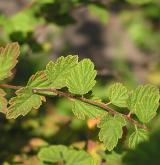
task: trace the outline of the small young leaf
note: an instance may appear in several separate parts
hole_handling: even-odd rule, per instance
[[[76,99],[73,103],[72,108],[72,110],[76,117],[83,120],[86,118],[96,118],[105,116],[108,113],[102,109],[98,107],[84,102],[77,100]]]
[[[129,140],[129,147],[133,149],[140,143],[144,141],[148,140],[148,132],[142,129],[138,129],[130,135]]]
[[[15,66],[17,63],[17,57],[18,57],[20,52],[18,43],[10,43],[12,44],[7,44],[5,48],[1,47],[0,48],[0,80],[2,80],[10,76],[11,76],[12,72],[11,74],[11,71]]]
[[[14,119],[21,115],[24,116],[33,109],[38,109],[42,103],[42,101],[45,101],[45,97],[37,95],[38,94],[33,94],[32,89],[33,88],[27,87],[23,88],[19,89],[21,90],[16,91],[16,95],[18,96],[11,98],[11,100],[9,102],[10,105],[8,109],[7,116],[8,119],[14,118]]]
[[[4,96],[7,94],[1,89],[0,90],[0,112],[5,113],[7,110],[7,101]]]
[[[21,115],[25,116],[25,115],[33,109],[38,109],[42,103],[42,101],[45,101],[45,97],[33,93],[32,88],[38,87],[36,88],[46,87],[48,83],[46,80],[45,72],[41,71],[39,72],[38,72],[34,75],[32,75],[28,82],[27,86],[25,88],[21,88],[21,89],[16,91],[16,95],[18,96],[11,98],[10,102],[9,100],[10,107],[8,108],[7,117],[8,119],[15,118],[16,118]]]
[[[66,86],[66,82],[67,78],[69,75],[71,71],[78,63],[78,56],[76,56],[68,55],[67,57],[63,57],[63,56],[59,58],[54,62],[53,61],[49,62],[47,66],[46,67],[46,73],[47,77],[51,84],[51,87],[56,88],[58,89]]]
[[[44,148],[41,149],[38,155],[38,158],[41,160],[39,161],[45,165],[52,163],[65,163],[65,165],[96,165],[93,159],[89,154],[82,150],[76,151],[78,150],[68,148],[62,145],[55,145],[51,146]]]
[[[120,107],[126,107],[127,105],[127,101],[128,97],[129,97],[127,88],[120,83],[116,83],[111,85],[110,85],[108,89],[108,95],[109,99],[112,103],[113,104]]]
[[[94,79],[95,79],[96,75],[96,70],[94,70],[94,64],[89,59],[85,59],[78,63],[78,64],[71,72],[71,73],[68,79],[67,80],[67,86],[70,92],[76,94],[82,95],[87,93],[92,89],[96,82]]]
[[[150,85],[142,85],[138,87],[132,93],[129,97],[128,100],[128,106],[131,111],[132,112],[136,114],[139,119],[140,120],[144,123],[146,123],[150,121],[156,114],[156,112],[158,108],[159,104],[159,100],[160,96],[159,93],[159,89],[157,87]]]
[[[104,144],[107,149],[107,150],[111,151],[117,144],[118,143],[118,139],[122,137],[123,130],[122,132],[122,127],[126,125],[125,119],[121,116],[119,115],[114,116],[116,117],[108,116],[104,117],[100,123],[99,123],[98,127],[100,128],[99,137],[100,141],[103,141]]]

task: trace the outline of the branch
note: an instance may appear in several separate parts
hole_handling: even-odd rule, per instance
[[[84,101],[82,102],[88,103],[95,106],[99,107],[105,110],[113,115],[118,115],[118,114],[123,116],[126,120],[132,123],[137,126],[137,127],[142,128],[146,130],[148,130],[148,128],[144,125],[140,123],[132,118],[131,117],[131,116],[123,114],[114,110],[108,106],[104,103],[102,103],[95,101],[91,100],[81,97],[76,96],[66,92],[63,92],[59,90],[52,88],[34,88],[33,91],[33,93],[46,92],[52,92],[58,95],[59,96],[65,97],[69,99],[76,100],[76,99],[79,100]]]
[[[148,128],[144,125],[140,123],[132,118],[131,117],[130,115],[126,115],[114,110],[104,103],[91,100],[81,97],[76,96],[66,92],[63,92],[59,90],[52,88],[33,88],[33,93],[47,92],[51,92],[57,94],[57,96],[64,97],[65,97],[72,100],[80,100],[86,103],[88,103],[95,106],[99,107],[105,110],[113,115],[121,115],[128,121],[140,128],[142,128],[146,130],[148,130]],[[0,84],[0,87],[3,88],[15,89],[16,90],[22,88],[22,86],[17,86],[5,84]]]
[[[17,90],[23,87],[21,86],[17,86],[6,84],[0,84],[0,88],[4,88]]]

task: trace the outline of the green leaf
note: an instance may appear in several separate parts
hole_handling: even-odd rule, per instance
[[[130,148],[134,149],[138,144],[147,140],[148,140],[148,132],[143,129],[138,129],[130,135],[129,140],[129,144],[128,144]]]
[[[156,87],[152,85],[142,85],[138,87],[133,91],[128,100],[128,106],[132,113],[135,113],[141,122],[146,123],[150,121],[156,114],[157,108],[158,110],[160,94],[159,93],[159,89]]]
[[[126,125],[125,119],[121,116],[120,115],[116,115],[115,117],[110,116],[106,116],[106,117],[102,119],[98,126],[100,128],[99,137],[100,141],[103,141],[104,144],[107,149],[107,150],[111,151],[116,146],[118,142],[118,139],[122,137],[122,133],[123,133],[122,127]]]
[[[1,47],[0,48],[0,80],[2,80],[10,76],[11,76],[12,72],[11,74],[11,71],[15,66],[17,63],[17,57],[18,57],[20,52],[18,43],[9,43],[11,44],[7,44],[5,48]]]
[[[82,95],[87,93],[92,89],[96,82],[95,80],[96,74],[97,73],[95,69],[94,71],[94,64],[89,59],[85,59],[78,63],[78,64],[71,72],[69,78],[67,80],[67,86],[70,92],[76,94]]]
[[[156,87],[152,85],[146,84],[148,85],[142,85],[138,86],[134,91],[133,90],[129,97],[127,102],[128,106],[129,109],[133,112],[134,112],[136,104],[137,103],[142,100],[147,96],[148,96],[152,97],[153,96],[151,95],[156,96],[158,102],[159,98],[159,89]]]
[[[83,119],[88,118],[97,118],[105,116],[107,113],[107,112],[100,108],[96,106],[92,105],[88,103],[83,102],[78,100],[75,100],[72,104],[72,110],[75,116],[79,119],[85,120]]]
[[[35,87],[42,88],[46,88],[50,86],[50,83],[47,79],[47,77],[44,71],[38,71],[37,73],[31,76],[27,84],[28,87],[37,88]]]
[[[98,18],[102,23],[106,24],[107,21],[108,23],[109,18],[109,14],[106,8],[103,7],[98,5],[93,4],[89,4],[88,7],[88,9],[91,14],[92,15]]]
[[[16,95],[18,96],[11,98],[11,100],[9,102],[10,105],[8,109],[7,116],[8,119],[14,118],[14,119],[21,115],[24,116],[33,109],[38,109],[42,103],[42,101],[45,101],[45,97],[37,95],[38,94],[33,94],[32,89],[33,88],[27,87],[21,89],[17,91],[16,90]]]
[[[120,83],[115,83],[111,85],[110,85],[108,89],[108,94],[107,92],[110,102],[111,100],[111,103],[117,106],[122,107],[126,107],[127,105],[127,101],[128,97],[129,97],[127,88]]]
[[[67,57],[63,57],[63,56],[59,58],[54,62],[53,61],[49,62],[49,63],[46,67],[46,73],[47,77],[51,84],[51,87],[56,88],[61,88],[66,86],[66,81],[68,77],[69,76],[71,71],[78,63],[78,56],[76,56],[68,55]]]
[[[77,151],[73,149],[69,149],[69,151],[65,153],[64,158],[64,159],[66,163],[66,165],[85,165],[83,164],[93,165],[95,164],[92,158],[89,154],[82,150]]]
[[[62,145],[56,145],[58,146],[54,145],[56,146],[51,146],[43,148],[42,148],[38,154],[38,158],[39,158],[41,162],[46,162],[50,163],[48,162],[53,163],[63,161],[64,157],[63,157],[66,152],[68,151],[67,147],[66,147]]]
[[[16,95],[18,96],[11,98],[11,100],[9,102],[10,105],[8,109],[7,116],[8,119],[15,118],[16,118],[21,115],[25,116],[25,115],[33,109],[38,109],[42,103],[42,101],[45,101],[45,97],[43,96],[37,95],[39,94],[34,94],[32,90],[33,87],[38,87],[36,88],[45,87],[46,85],[46,78],[43,71],[42,73],[41,71],[39,72],[37,72],[34,76],[33,74],[28,82],[27,86],[16,91]]]
[[[6,113],[7,109],[7,101],[5,97],[6,93],[1,89],[0,90],[0,112],[5,113]]]
[[[62,163],[66,165],[96,165],[92,158],[89,154],[82,150],[77,150],[68,148],[62,145],[52,145],[54,146],[45,147],[47,148],[42,148],[38,154],[38,158],[41,160],[39,161],[45,165],[47,165],[47,163]]]
[[[115,115],[114,119],[117,120],[122,127],[126,125],[126,121],[123,116],[119,115]]]
[[[159,106],[159,102],[157,101],[156,96],[152,95],[150,96],[145,96],[144,99],[143,99],[140,101],[136,103],[135,109],[135,113],[141,122],[146,123],[148,123],[156,114],[156,112]]]
[[[27,86],[34,88],[39,88],[37,89],[44,88],[42,89],[46,88],[50,88],[51,84],[48,80],[46,75],[45,71],[40,71],[38,72],[34,75],[32,75],[27,84]],[[45,91],[41,92],[43,91],[39,92],[41,91],[37,92],[40,94],[49,95],[56,95],[55,93],[47,91],[47,92]]]

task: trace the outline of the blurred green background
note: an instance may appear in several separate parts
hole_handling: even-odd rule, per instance
[[[9,42],[18,41],[21,46],[21,54],[19,58],[19,62],[14,70],[14,74],[11,78],[7,79],[5,83],[17,85],[25,85],[29,77],[37,71],[44,69],[49,60],[53,60],[63,55],[64,56],[71,54],[77,54],[80,59],[89,58],[94,62],[98,73],[97,80],[98,82],[93,91],[95,95],[105,100],[107,86],[114,81],[118,81],[122,82],[128,86],[128,88],[133,88],[142,83],[150,83],[160,87],[160,0],[0,0],[0,45],[4,45]],[[50,144],[62,144],[84,149],[94,156],[98,160],[103,160],[103,165],[119,165],[124,164],[131,165],[135,164],[140,165],[160,165],[160,151],[159,147],[160,136],[159,132],[160,124],[160,118],[158,117],[152,121],[150,126],[153,133],[151,136],[152,141],[140,145],[133,151],[129,151],[125,143],[120,145],[111,153],[105,152],[102,144],[98,141],[97,134],[97,129],[94,125],[94,121],[82,121],[77,119],[72,115],[71,106],[65,99],[51,98],[47,98],[47,102],[37,111],[33,111],[28,115],[24,117],[20,117],[16,120],[6,120],[4,115],[0,113],[0,130],[1,134],[0,141],[0,164],[5,165],[15,164],[34,165],[38,164],[36,155],[40,147]],[[8,99],[15,94],[13,90],[8,90]]]

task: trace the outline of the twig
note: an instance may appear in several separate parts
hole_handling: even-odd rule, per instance
[[[121,115],[127,120],[135,125],[140,128],[142,128],[146,130],[148,130],[148,128],[144,125],[135,120],[129,116],[116,111],[109,107],[104,103],[99,102],[87,99],[83,97],[79,97],[66,92],[63,92],[59,90],[51,88],[34,88],[33,91],[34,93],[43,92],[52,92],[58,95],[58,96],[62,96],[73,100],[80,100],[82,101],[90,104],[101,108],[107,111],[113,115],[119,115],[117,114]]]
[[[0,84],[0,88],[2,88],[13,89],[17,90],[23,87],[21,86],[17,86],[6,84]]]
[[[146,130],[148,130],[148,128],[144,125],[140,123],[132,118],[131,117],[130,115],[126,115],[114,110],[104,103],[91,100],[87,99],[83,97],[76,96],[66,92],[63,92],[59,90],[52,88],[33,88],[33,93],[47,92],[51,92],[57,94],[57,96],[64,97],[65,97],[71,100],[79,100],[101,108],[105,110],[111,114],[114,115],[122,115],[126,120],[130,122],[136,126],[140,128],[142,128]],[[0,87],[3,88],[15,89],[16,90],[22,88],[22,86],[17,86],[5,84],[0,84]]]

